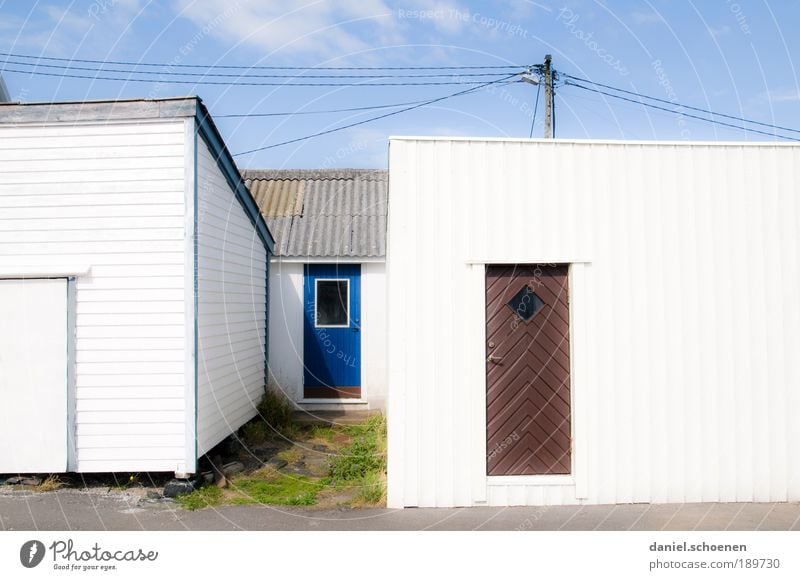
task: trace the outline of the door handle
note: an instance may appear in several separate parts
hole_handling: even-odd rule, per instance
[[[499,361],[501,361],[503,357],[497,357],[493,355],[490,354],[487,359],[487,362],[499,363]]]

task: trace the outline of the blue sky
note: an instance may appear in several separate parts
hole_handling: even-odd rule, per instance
[[[795,59],[800,59],[800,40],[795,30],[800,18],[800,1],[730,0],[546,1],[511,0],[491,2],[400,0],[280,1],[248,0],[94,0],[90,1],[0,2],[0,52],[65,58],[184,64],[299,66],[491,66],[541,63],[545,53],[553,54],[553,68],[564,73],[670,101],[800,129],[800,86]],[[537,87],[520,83],[498,86],[318,138],[236,158],[241,168],[336,167],[386,167],[388,135],[529,136]],[[127,82],[38,76],[6,71],[3,75],[14,100],[35,101],[152,97],[198,94],[214,115],[346,108],[431,99],[470,87],[466,86],[304,87],[173,85],[155,82]],[[735,140],[765,140],[769,137],[707,124],[563,85],[556,94],[556,137],[568,138]],[[247,119],[214,117],[231,151],[237,153],[365,119],[390,110]],[[541,136],[543,115],[540,103],[533,136]]]

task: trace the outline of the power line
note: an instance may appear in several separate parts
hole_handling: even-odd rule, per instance
[[[278,82],[247,82],[196,80],[184,80],[165,78],[156,78],[152,79],[109,77],[96,75],[80,75],[64,73],[52,73],[14,69],[2,67],[0,72],[8,72],[41,76],[95,80],[147,83],[154,83],[192,85],[252,86],[306,87],[343,87],[408,86],[433,86],[456,85],[482,85],[483,80],[460,81],[388,82],[366,82],[322,83]]]
[[[152,63],[144,62],[100,60],[50,57],[4,52],[0,52],[0,56],[62,62],[113,65],[158,67],[165,68],[192,68],[225,69],[268,70],[345,70],[349,71],[358,70],[478,70],[496,70],[524,68],[528,65],[499,65],[477,66],[418,66],[396,67],[328,67],[306,66],[227,65],[217,64]]]
[[[565,73],[561,73],[563,76],[573,80],[598,86],[613,90],[619,92],[655,101],[690,110],[747,123],[800,134],[800,130],[757,121],[750,119],[708,110],[696,107],[685,105],[664,99],[650,96],[584,79],[570,75]],[[568,82],[564,84],[573,84]]]
[[[294,74],[255,74],[227,73],[152,71],[125,70],[67,65],[59,65],[36,63],[29,63],[5,59],[1,64],[19,65],[35,69],[40,67],[50,69],[87,71],[101,73],[112,73],[142,75],[161,75],[199,77],[212,77],[246,79],[253,78],[318,79],[344,79],[348,78],[361,79],[410,78],[470,77],[499,77],[509,74],[505,72],[465,73],[386,74],[382,75],[346,74],[322,75]]]
[[[537,83],[537,90],[535,104],[532,121],[531,125],[530,130],[529,138],[532,138],[538,108],[540,92],[541,88],[541,83]]]
[[[223,114],[215,114],[214,119],[225,118],[249,118],[287,116],[322,114],[363,111],[388,108],[392,108],[417,104],[427,102],[422,100],[414,101],[390,104],[335,109],[304,111],[261,113]]]
[[[566,80],[565,84],[625,101],[683,116],[727,127],[784,139],[800,142],[800,139],[792,137],[750,128],[694,115],[677,110],[659,106],[639,100],[632,99],[611,93],[588,87]],[[775,126],[776,129],[780,128]]]
[[[400,110],[387,113],[367,119],[331,129],[311,134],[301,137],[237,153],[233,155],[235,157],[278,147],[325,135],[375,121],[429,105],[438,102],[473,92],[490,85],[506,82],[518,74],[513,74],[501,79],[487,82],[475,87],[426,101],[420,103]],[[522,82],[520,81],[509,81],[512,82]]]

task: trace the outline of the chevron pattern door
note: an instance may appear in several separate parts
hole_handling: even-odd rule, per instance
[[[520,475],[569,474],[571,470],[571,423],[568,265],[518,265],[486,266],[487,471],[488,475]]]

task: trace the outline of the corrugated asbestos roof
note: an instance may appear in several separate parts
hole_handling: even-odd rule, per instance
[[[337,169],[333,170],[245,170],[242,175],[275,239],[275,255],[279,257],[383,258],[386,252],[386,229],[388,182],[388,172],[382,170]]]

